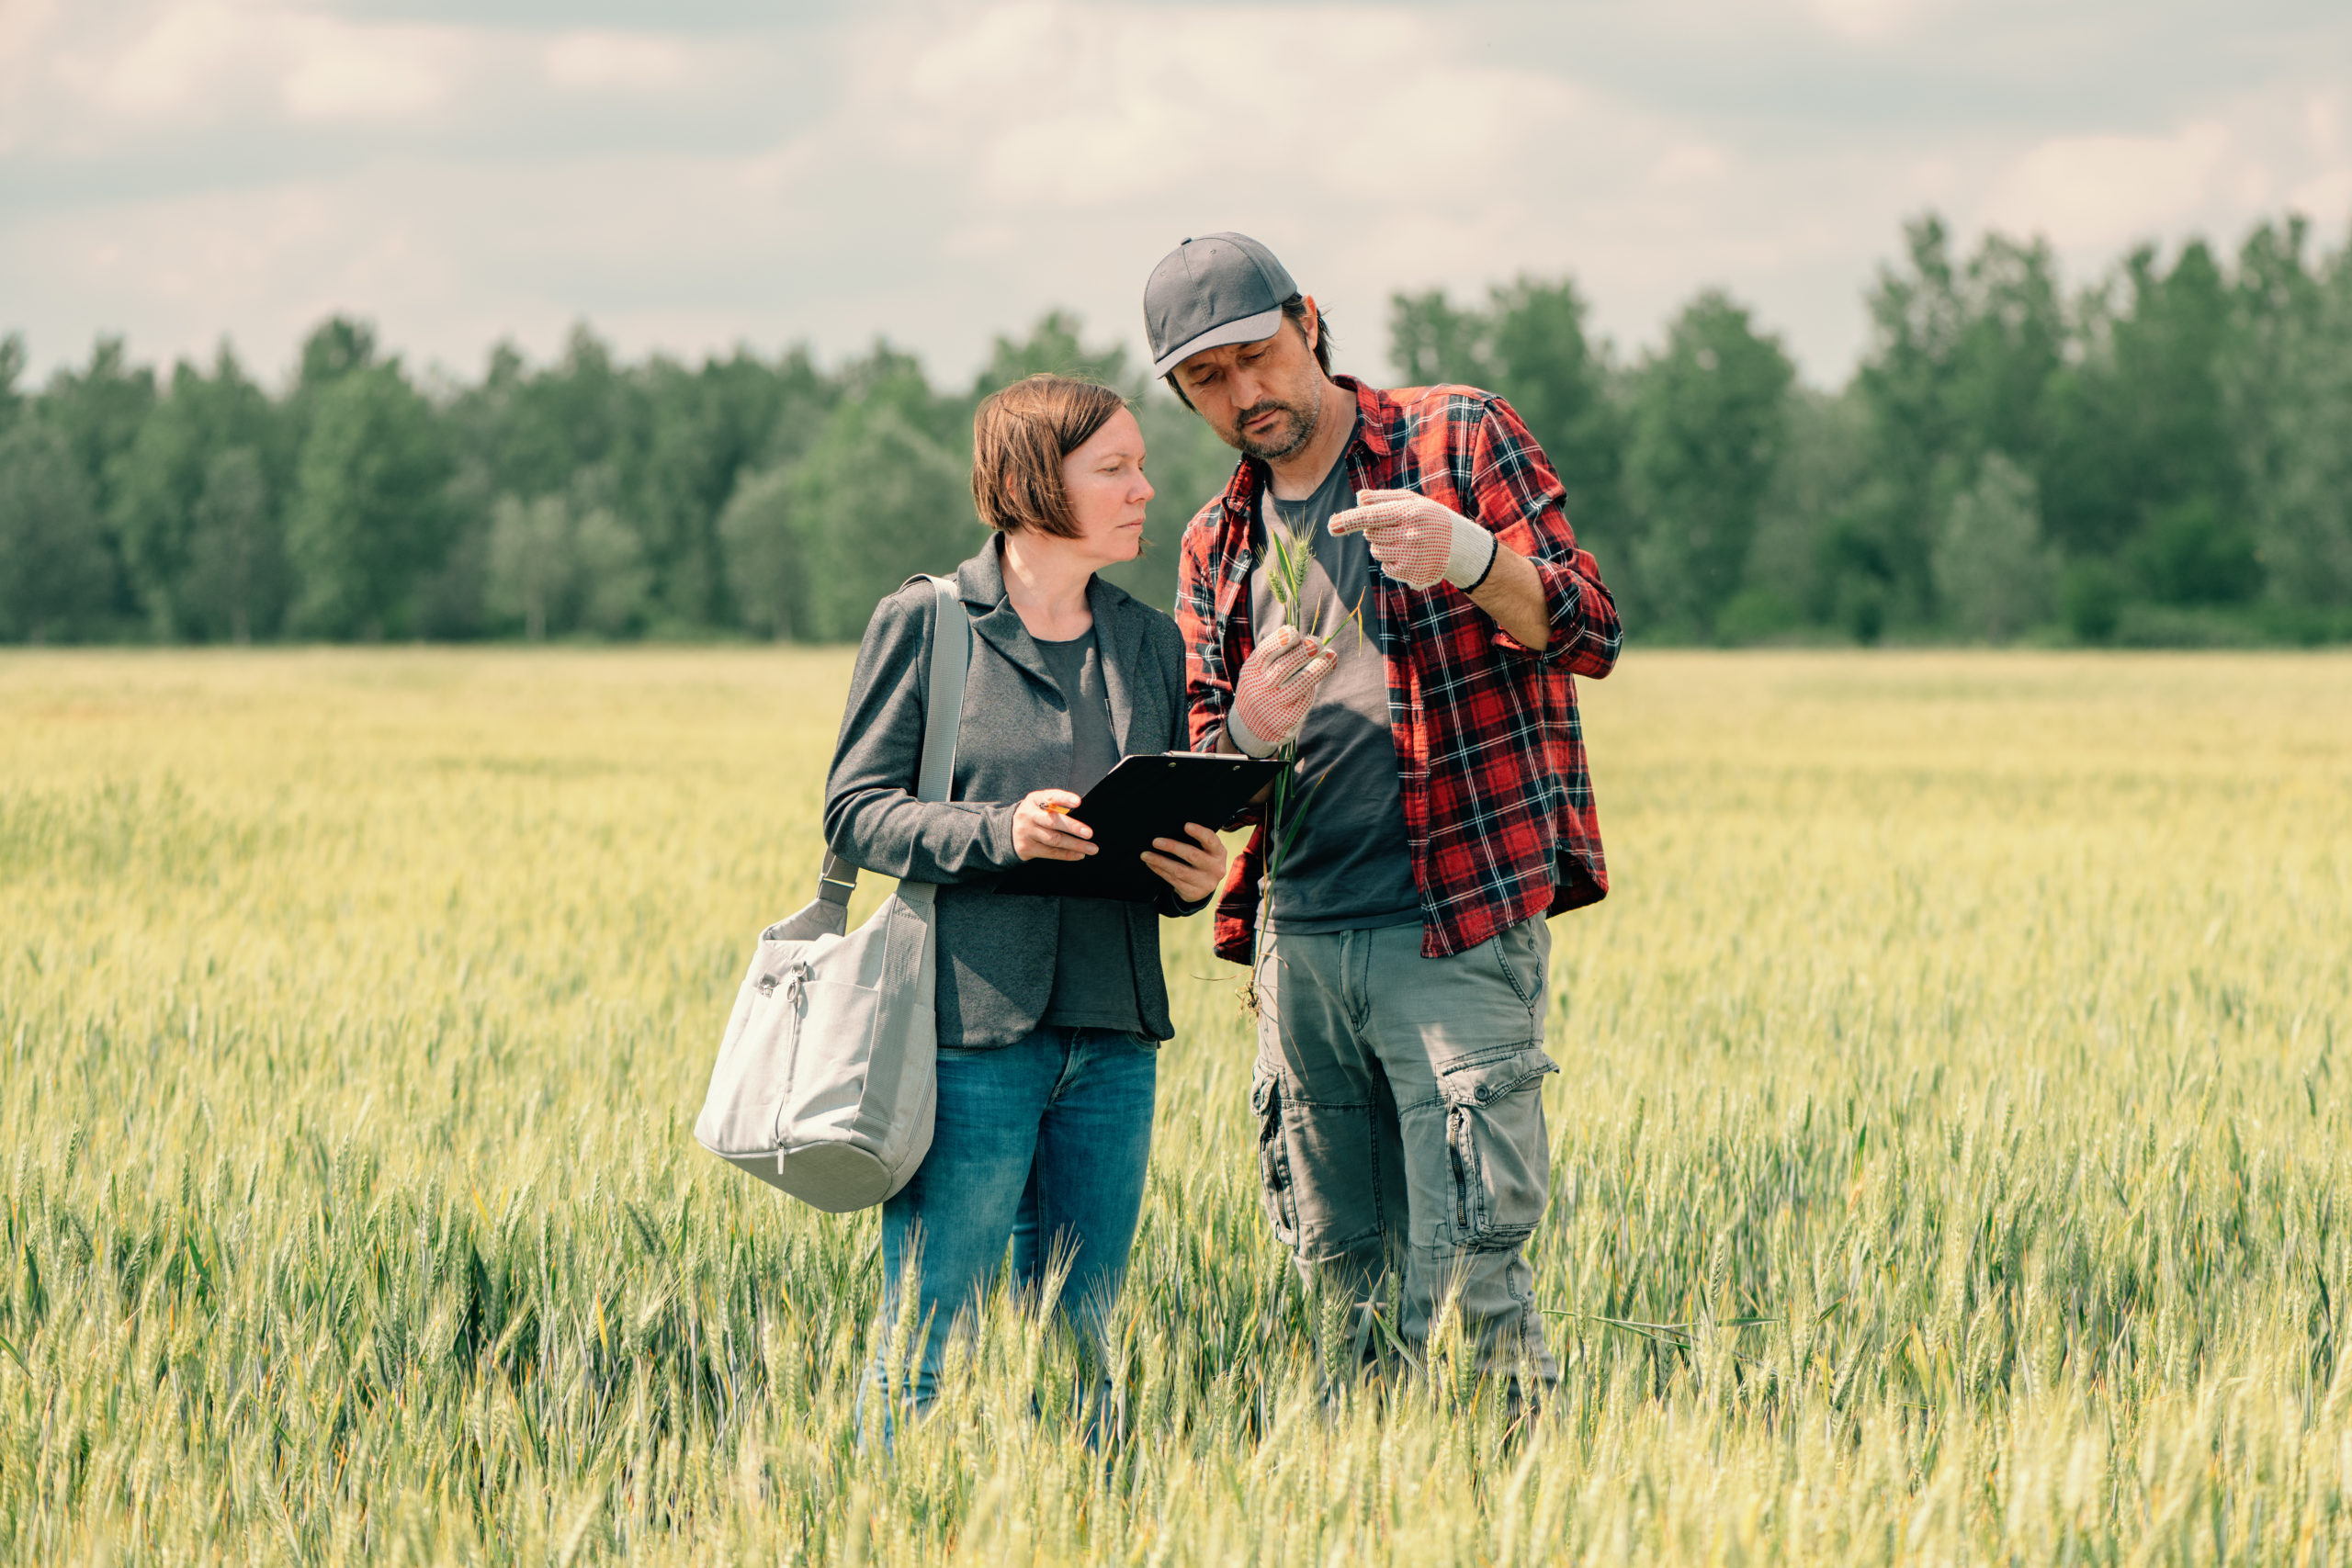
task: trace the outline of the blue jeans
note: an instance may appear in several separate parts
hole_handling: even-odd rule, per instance
[[[1138,1036],[1106,1029],[1046,1027],[1007,1047],[939,1049],[937,1109],[933,1146],[907,1186],[883,1205],[884,1328],[897,1321],[904,1274],[910,1258],[919,1268],[915,1313],[922,1348],[903,1362],[912,1372],[909,1401],[919,1415],[936,1399],[938,1369],[953,1324],[986,1297],[1011,1241],[1015,1293],[1035,1292],[1056,1260],[1070,1258],[1059,1308],[1085,1344],[1099,1349],[1102,1325],[1122,1283],[1144,1192],[1156,1086],[1157,1047]],[[870,1381],[878,1388],[883,1378],[887,1332],[878,1344]]]

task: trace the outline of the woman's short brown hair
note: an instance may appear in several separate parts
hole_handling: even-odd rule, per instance
[[[980,520],[992,529],[1013,531],[1025,528],[1061,537],[1076,537],[1080,530],[1063,485],[1061,460],[1101,431],[1126,403],[1116,392],[1094,383],[1061,376],[1038,373],[1006,386],[981,400],[975,413],[972,491]]]

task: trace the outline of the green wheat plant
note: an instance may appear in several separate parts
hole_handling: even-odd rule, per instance
[[[1164,926],[1176,1038],[1162,1047],[1149,1187],[1112,1337],[1111,1439],[1088,1448],[1087,1379],[1050,1321],[999,1297],[951,1351],[940,1412],[881,1449],[859,1443],[859,1380],[896,1325],[880,1322],[876,1216],[815,1214],[711,1160],[689,1134],[749,941],[814,880],[823,776],[851,663],[846,649],[18,650],[0,660],[0,1562],[27,1565],[788,1564],[2340,1564],[2352,1561],[2352,657],[1642,651],[1580,693],[1613,885],[1605,902],[1557,919],[1544,1010],[1551,1203],[1529,1252],[1562,1381],[1527,1426],[1436,1337],[1423,1375],[1358,1378],[1352,1323],[1306,1291],[1264,1220],[1249,1090],[1254,1034],[1214,974],[1205,919]]]
[[[1255,1018],[1263,1003],[1257,986],[1268,946],[1273,896],[1284,859],[1305,822],[1311,801],[1324,779],[1319,777],[1301,790],[1297,766],[1298,745],[1295,737],[1279,746],[1273,755],[1283,765],[1271,786],[1264,808],[1265,828],[1258,919],[1254,932],[1250,973],[1242,980],[1240,995],[1244,1012]],[[1285,620],[1309,640],[1321,641],[1327,637],[1325,605],[1306,614],[1306,585],[1314,559],[1310,544],[1279,524],[1268,524],[1269,562],[1265,579],[1271,595]],[[1353,628],[1359,646],[1364,641],[1362,601],[1340,620],[1342,625]]]

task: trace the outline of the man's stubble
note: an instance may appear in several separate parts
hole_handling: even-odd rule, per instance
[[[1270,398],[1236,413],[1229,444],[1246,455],[1268,462],[1280,461],[1305,448],[1313,441],[1319,429],[1322,414],[1320,395],[1311,395],[1301,403]],[[1272,439],[1262,441],[1250,436],[1244,428],[1250,421],[1271,408],[1280,408],[1291,416],[1287,431]]]

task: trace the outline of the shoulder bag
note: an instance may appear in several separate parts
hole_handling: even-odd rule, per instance
[[[828,850],[814,902],[763,931],[729,1018],[695,1135],[714,1155],[822,1211],[842,1213],[879,1203],[909,1181],[932,1143],[936,1093],[934,886],[905,881],[856,932],[843,935],[857,868]],[[917,796],[926,802],[944,801],[950,791],[970,648],[969,620],[951,578],[929,578],[937,596]]]

